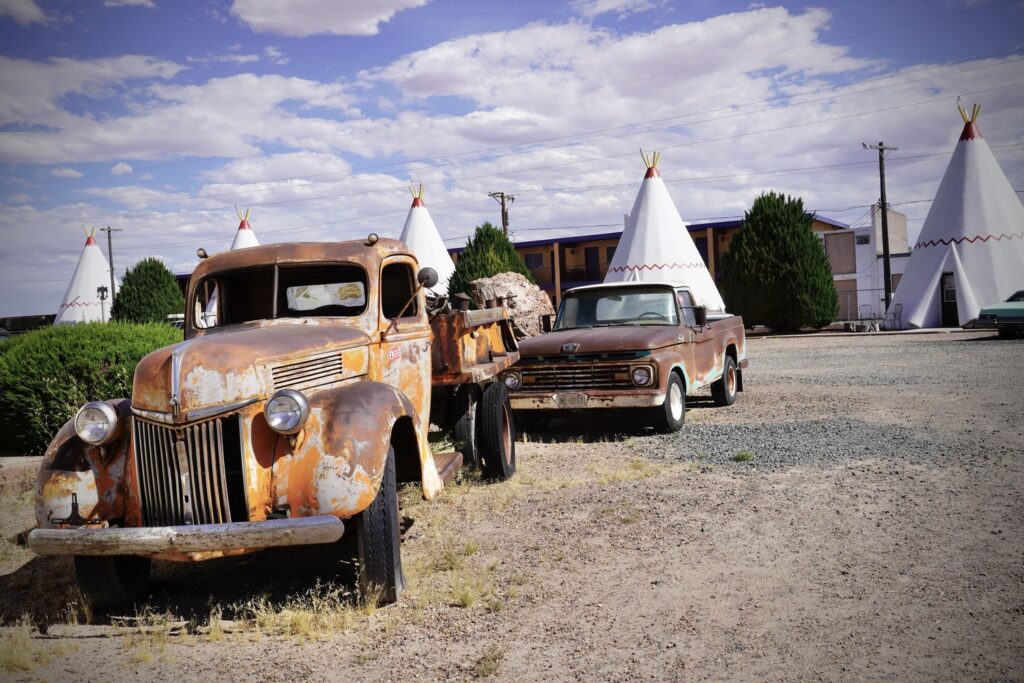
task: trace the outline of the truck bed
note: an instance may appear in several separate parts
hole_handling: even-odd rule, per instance
[[[452,310],[439,313],[431,319],[433,341],[431,354],[433,386],[446,386],[482,382],[494,377],[514,364],[519,358],[519,350],[504,306],[470,311]]]

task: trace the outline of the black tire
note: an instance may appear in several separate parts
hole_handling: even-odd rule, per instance
[[[654,409],[654,422],[657,429],[664,432],[676,432],[682,429],[684,423],[686,398],[685,388],[678,373],[672,372],[669,376],[664,404]]]
[[[480,394],[480,388],[473,384],[461,386],[455,397],[454,402],[454,412],[455,418],[452,424],[452,436],[457,448],[463,455],[464,465],[480,468],[480,457],[478,439],[479,432],[477,419]]]
[[[99,613],[114,607],[122,606],[145,594],[149,587],[152,562],[150,558],[134,556],[74,556],[74,570],[81,595],[88,613]]]
[[[395,602],[403,591],[405,583],[400,554],[400,540],[401,536],[395,468],[395,456],[393,447],[389,447],[384,472],[379,490],[371,505],[354,518],[359,556],[359,584],[363,595],[368,596],[372,587],[380,591],[379,602],[385,604]]]
[[[737,396],[738,380],[738,372],[735,360],[730,356],[726,354],[723,370],[723,376],[712,384],[712,395],[715,405],[720,406],[729,406],[734,404]]]
[[[503,481],[510,478],[516,471],[515,450],[515,429],[507,389],[502,381],[493,381],[485,388],[480,404],[479,421],[480,451],[485,476],[491,480]]]

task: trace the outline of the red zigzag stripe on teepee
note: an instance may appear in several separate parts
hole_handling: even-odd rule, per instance
[[[706,265],[701,262],[699,263],[680,263],[658,264],[644,264],[637,266],[630,265],[622,266],[618,266],[611,268],[612,272],[640,271],[647,270],[658,270],[678,268],[702,269],[706,269]]]
[[[971,237],[951,238],[947,239],[931,240],[915,244],[914,248],[928,247],[933,246],[947,246],[951,244],[974,243],[978,241],[987,242],[991,240],[1000,241],[1005,240],[1010,241],[1016,239],[1024,240],[1024,233],[1014,233],[1010,234],[1002,233],[998,235],[978,235]]]
[[[61,308],[79,307],[98,306],[102,304],[98,301],[84,302],[75,301],[65,304],[61,304]]]

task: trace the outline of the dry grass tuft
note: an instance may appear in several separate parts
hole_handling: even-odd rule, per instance
[[[319,581],[307,591],[290,596],[281,601],[275,601],[264,594],[233,606],[233,611],[254,627],[257,632],[269,635],[280,635],[302,639],[318,639],[349,630],[360,618],[373,615],[379,605],[381,593],[380,588],[373,588],[365,595],[355,595],[346,588]],[[210,632],[215,633],[215,613],[211,612]]]
[[[494,645],[489,645],[484,651],[477,661],[474,668],[474,675],[479,678],[486,678],[498,673],[504,658],[504,654],[498,646]]]
[[[671,469],[670,465],[658,463],[639,457],[630,457],[622,467],[610,468],[603,464],[591,463],[585,468],[594,476],[596,483],[603,484],[644,480],[664,473]]]
[[[40,659],[40,655],[32,636],[37,632],[27,616],[21,619],[16,626],[0,630],[0,671],[17,672],[31,671],[42,663]]]

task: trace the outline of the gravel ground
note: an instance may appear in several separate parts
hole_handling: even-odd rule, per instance
[[[282,635],[267,625],[215,638],[37,640],[35,669],[6,676],[26,680],[80,677],[108,680],[297,680],[381,681],[494,679],[499,680],[1021,680],[1024,676],[1024,424],[1024,344],[975,333],[750,340],[746,390],[732,408],[714,408],[708,400],[691,400],[683,432],[669,436],[652,434],[635,413],[559,419],[550,430],[528,435],[518,445],[519,471],[512,481],[495,485],[461,483],[430,504],[405,491],[403,512],[410,524],[402,550],[410,587],[400,603],[331,627]],[[186,568],[163,568],[146,608],[203,618],[210,608],[258,593],[276,595],[315,588],[310,554],[296,551]],[[4,620],[66,593],[66,567],[37,559],[0,578]]]

